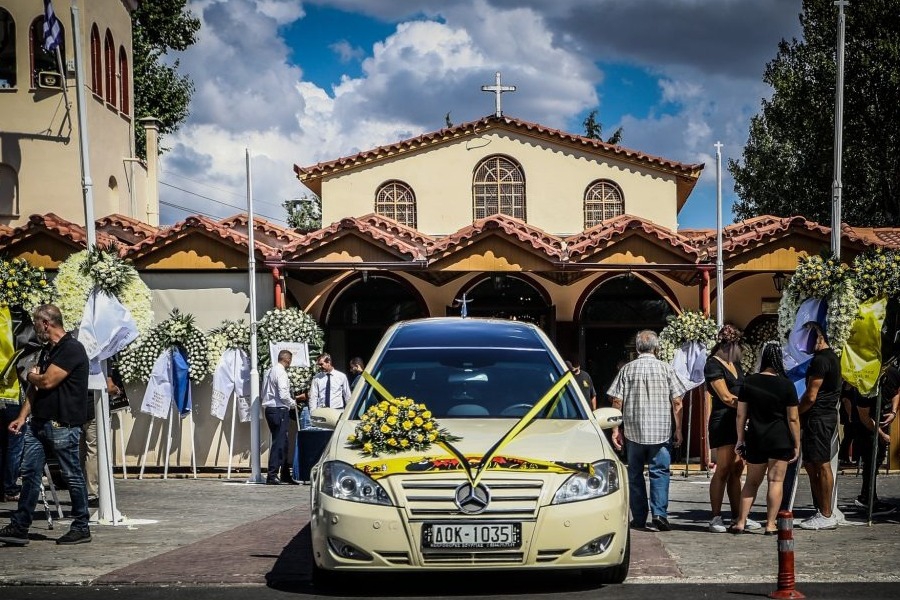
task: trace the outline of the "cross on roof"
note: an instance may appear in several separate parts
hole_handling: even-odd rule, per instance
[[[495,85],[485,85],[481,86],[481,90],[495,93],[495,117],[502,117],[501,98],[501,94],[504,92],[512,92],[516,91],[516,86],[505,86],[501,85],[501,74],[499,71],[495,73]]]

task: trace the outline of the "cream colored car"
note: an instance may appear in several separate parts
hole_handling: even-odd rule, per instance
[[[608,407],[592,412],[552,344],[538,327],[519,322],[477,319],[441,318],[398,323],[387,332],[370,360],[366,381],[356,385],[346,411],[319,408],[312,413],[313,424],[335,431],[312,475],[311,528],[316,576],[323,578],[342,572],[421,570],[578,569],[600,583],[619,583],[626,578],[630,561],[626,472],[601,431],[621,423],[621,413]],[[388,397],[422,402],[441,428],[458,439],[445,447],[435,443],[425,450],[407,450],[397,453],[365,454],[352,439],[368,412]],[[468,470],[448,447],[466,458]]]

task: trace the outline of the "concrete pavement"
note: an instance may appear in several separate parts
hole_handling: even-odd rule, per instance
[[[93,525],[93,543],[67,547],[53,542],[67,530],[68,522],[60,522],[50,531],[41,509],[36,517],[28,547],[0,547],[0,584],[66,585],[109,584],[191,585],[229,585],[266,584],[274,586],[301,584],[309,580],[310,554],[308,531],[309,487],[246,485],[242,479],[225,480],[206,477],[198,479],[116,479],[118,507],[128,519],[119,527]],[[633,531],[632,567],[628,582],[775,582],[777,566],[776,539],[758,534],[733,535],[708,533],[708,481],[704,473],[684,477],[676,470],[671,487],[670,516],[673,532]],[[861,581],[900,581],[895,558],[900,555],[900,511],[869,526],[846,525],[835,531],[808,532],[795,529],[797,576],[798,582]],[[840,502],[851,522],[857,515],[849,509],[861,483],[852,470],[839,476]],[[900,475],[880,476],[879,488],[882,499],[900,502]],[[802,477],[796,513],[798,518],[811,514],[806,476]],[[5,523],[14,503],[0,503],[0,521]],[[67,493],[62,490],[61,499],[67,509]],[[764,486],[757,499],[764,501]]]

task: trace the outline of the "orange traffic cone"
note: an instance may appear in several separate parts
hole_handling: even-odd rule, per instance
[[[802,599],[806,596],[795,589],[795,574],[793,528],[793,515],[791,511],[780,511],[777,518],[778,538],[778,567],[777,590],[768,595],[771,599]]]

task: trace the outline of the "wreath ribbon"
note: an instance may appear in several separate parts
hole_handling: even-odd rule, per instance
[[[475,488],[501,450],[514,440],[526,427],[531,424],[544,409],[550,406],[550,413],[555,408],[561,397],[560,392],[573,377],[571,371],[567,371],[532,407],[529,411],[514,424],[512,428],[491,447],[474,469],[465,455],[456,448],[449,442],[435,442],[458,461],[470,483]],[[363,371],[362,375],[378,394],[388,401],[395,400],[394,396],[367,371]],[[380,465],[386,461],[372,461]],[[530,461],[537,464],[541,461]],[[410,459],[406,459],[407,465]]]

